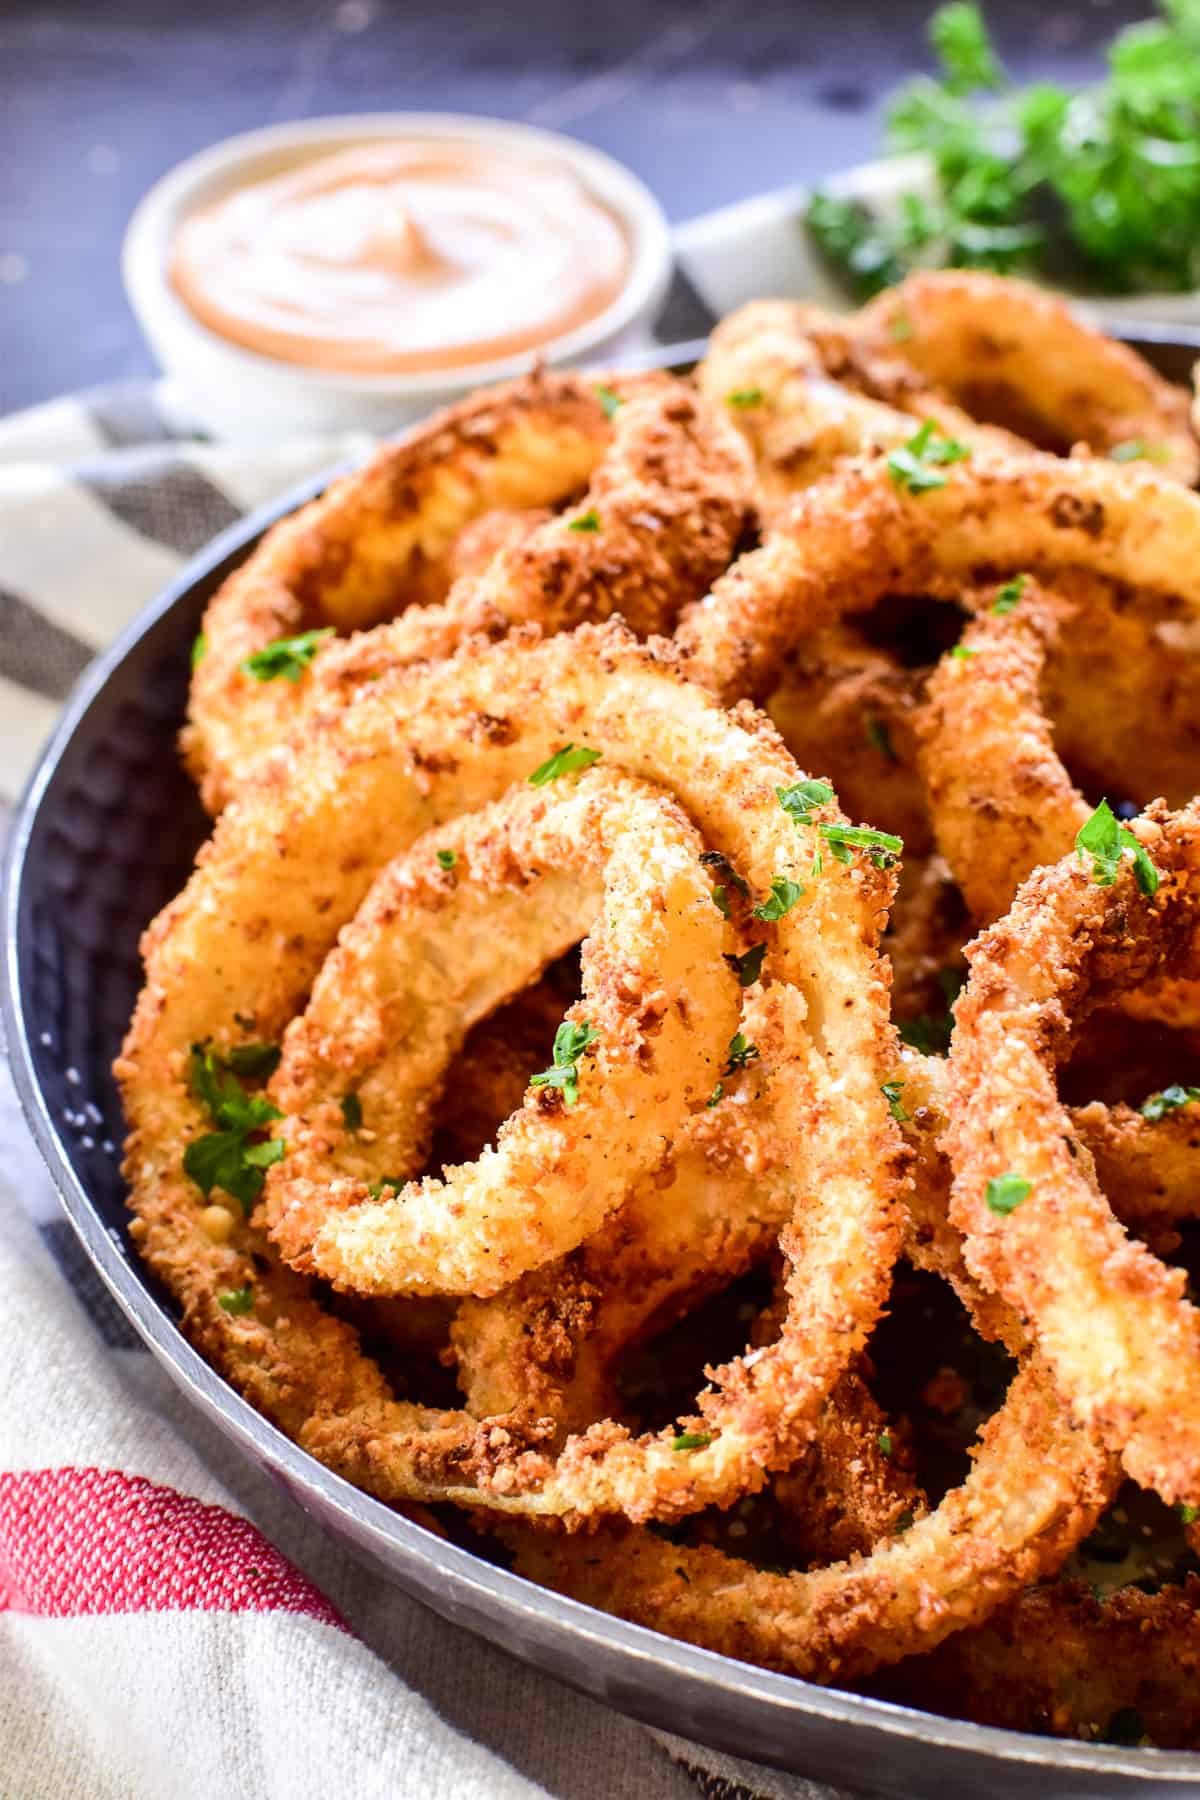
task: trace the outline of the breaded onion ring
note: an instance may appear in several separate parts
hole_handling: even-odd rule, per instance
[[[943,430],[974,446],[999,453],[1024,447],[1011,434],[983,427],[894,356],[866,370],[845,322],[804,303],[771,300],[751,302],[728,316],[713,331],[707,354],[697,371],[697,384],[714,406],[726,406],[750,448],[755,463],[760,508],[767,518],[790,496],[817,481],[845,458],[878,455],[904,444],[926,417],[936,417]]]
[[[1116,1485],[1112,1463],[1070,1418],[1044,1365],[1034,1358],[1015,1378],[1004,1406],[983,1429],[974,1464],[965,1482],[902,1534],[876,1545],[870,1555],[803,1573],[769,1573],[711,1547],[681,1547],[647,1532],[609,1527],[575,1539],[544,1530],[514,1532],[518,1572],[604,1610],[721,1653],[824,1682],[844,1681],[939,1643],[954,1631],[983,1620],[1004,1600],[1055,1567],[1091,1528]]]
[[[917,272],[871,301],[854,321],[855,335],[870,353],[899,355],[929,386],[943,391],[974,417],[998,422],[1043,446],[1065,452],[1080,443],[1096,455],[1123,453],[1150,457],[1166,476],[1192,487],[1200,474],[1200,455],[1190,425],[1187,391],[1164,380],[1132,349],[1084,322],[1062,299],[1034,285],[980,271],[946,270]]]
[[[296,684],[286,680],[257,682],[240,667],[245,660],[275,641],[326,626],[344,634],[374,625],[404,607],[441,601],[450,585],[455,542],[465,525],[492,509],[538,507],[562,503],[584,488],[610,440],[609,425],[593,387],[577,375],[539,371],[504,387],[474,394],[373,455],[366,465],[331,485],[320,497],[277,523],[210,601],[202,626],[203,653],[195,668],[182,749],[208,810],[218,812],[253,759],[287,733],[296,711]]]
[[[500,635],[513,624],[531,620],[551,631],[620,611],[640,633],[670,627],[681,603],[703,592],[727,562],[746,519],[748,465],[738,437],[721,417],[711,418],[686,385],[661,374],[613,380],[622,399],[611,421],[592,384],[578,375],[541,373],[454,406],[274,527],[214,598],[206,612],[182,747],[209,810],[218,811],[258,757],[294,729],[304,709],[376,672],[363,636],[335,648],[312,641],[276,675],[260,661],[258,679],[246,662],[270,647],[327,627],[345,636],[390,620],[389,653],[414,662],[447,656],[474,630]],[[586,499],[568,517],[547,520],[529,541],[512,532],[485,571],[466,575],[447,593],[457,539],[465,526],[493,508],[538,508],[568,501],[586,485]]]
[[[951,1637],[933,1654],[897,1669],[879,1690],[885,1698],[1008,1729],[1125,1743],[1147,1740],[1157,1748],[1200,1749],[1200,1579],[1190,1575],[1184,1583],[1147,1594],[1133,1586],[1098,1599],[1084,1583],[1057,1581],[1029,1590],[982,1625]]]
[[[419,840],[381,874],[321,970],[306,1011],[289,1025],[269,1095],[285,1114],[277,1128],[288,1154],[268,1172],[265,1200],[271,1235],[291,1265],[361,1294],[492,1293],[526,1271],[571,1249],[619,1204],[630,1182],[660,1163],[689,1112],[704,1106],[713,1090],[740,1012],[737,979],[723,958],[735,949],[731,931],[714,904],[699,837],[667,795],[601,768],[542,787],[526,787]],[[564,1103],[563,1085],[531,1087],[522,1107],[474,1163],[420,1180],[405,1179],[426,1160],[432,1102],[469,1029],[588,932],[583,949],[583,997],[566,1016],[588,1043]],[[355,1093],[357,1127],[347,1126],[341,1103]],[[389,1198],[367,1193],[381,1177],[392,1191]]]
[[[931,679],[916,725],[920,763],[937,840],[976,921],[987,922],[1005,913],[1019,885],[1033,868],[1066,855],[1093,810],[1065,768],[1051,721],[1055,687],[1069,677],[1074,642],[1087,636],[1097,613],[1057,597],[1028,576],[991,592],[992,603],[1012,609],[997,614],[988,607],[969,624],[956,651],[943,659]],[[1194,715],[1194,682],[1176,680],[1158,708],[1139,695],[1126,731],[1092,731],[1089,774],[1113,795],[1128,796],[1132,782],[1181,804],[1200,786],[1200,737]],[[1092,687],[1085,670],[1078,678],[1091,690],[1093,711],[1123,685],[1124,662],[1115,658],[1103,688]],[[1141,719],[1150,767],[1126,760],[1125,742],[1135,736]],[[1155,715],[1165,709],[1171,717],[1173,744],[1156,747],[1155,735],[1165,736]],[[1153,660],[1154,646],[1142,644],[1144,659]],[[996,592],[1016,595],[1012,600],[995,601]]]
[[[970,980],[957,1005],[949,1073],[949,1117],[943,1140],[955,1171],[950,1217],[964,1234],[964,1259],[975,1278],[1004,1297],[1023,1316],[1075,1415],[1121,1456],[1132,1479],[1158,1490],[1168,1502],[1200,1503],[1200,1314],[1185,1300],[1186,1273],[1164,1267],[1146,1248],[1129,1239],[1098,1186],[1092,1156],[1078,1141],[1055,1090],[1056,1066],[1068,1050],[1072,1019],[1193,954],[1200,913],[1200,814],[1194,806],[1177,815],[1155,810],[1133,828],[1159,876],[1156,892],[1126,854],[1106,886],[1075,856],[1030,876],[1007,916],[969,947]]]
[[[378,869],[425,830],[489,803],[570,741],[587,742],[614,772],[665,782],[710,845],[761,895],[790,870],[805,875],[838,815],[825,804],[797,824],[776,797],[800,777],[768,723],[747,711],[734,716],[615,626],[465,653],[415,680],[404,667],[363,687],[343,710],[313,719],[303,740],[280,751],[222,817],[189,885],[145,933],[146,983],[118,1068],[130,1129],[126,1166],[142,1252],[182,1303],[188,1331],[254,1403],[330,1464],[385,1498],[428,1497],[570,1516],[617,1510],[636,1518],[677,1516],[763,1485],[768,1469],[795,1461],[823,1401],[860,1349],[883,1303],[898,1242],[899,1141],[877,1079],[888,1047],[885,983],[874,946],[891,879],[867,857],[826,858],[824,872],[763,935],[765,962],[752,988],[760,1068],[772,1087],[773,1124],[787,1143],[794,1216],[783,1238],[790,1306],[779,1341],[718,1371],[684,1431],[636,1438],[609,1420],[569,1442],[556,1460],[537,1449],[548,1433],[526,1418],[482,1419],[393,1400],[347,1329],[321,1311],[299,1278],[275,1264],[252,1224],[216,1245],[202,1231],[200,1200],[182,1168],[181,1151],[203,1122],[186,1077],[193,1042],[228,1044],[231,1020],[269,1040],[297,1010],[343,922],[354,914]],[[251,1307],[231,1312],[219,1302],[222,1290],[250,1293]]]
[[[790,502],[761,547],[740,558],[705,599],[685,612],[676,635],[690,675],[723,697],[760,697],[772,692],[781,666],[795,646],[845,615],[867,610],[889,593],[922,593],[957,599],[967,591],[1024,571],[1051,582],[1060,571],[1080,569],[1123,585],[1155,617],[1194,620],[1200,612],[1200,497],[1147,470],[1095,460],[1067,460],[1032,454],[1004,461],[976,457],[935,468],[940,486],[913,491],[890,474],[886,461],[846,467]]]

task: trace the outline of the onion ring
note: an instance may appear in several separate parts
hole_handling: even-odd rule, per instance
[[[778,1088],[777,1129],[793,1135],[794,1220],[784,1238],[791,1307],[779,1342],[714,1374],[719,1388],[699,1399],[701,1444],[677,1450],[675,1433],[636,1440],[611,1422],[586,1433],[552,1462],[535,1447],[546,1435],[527,1421],[471,1418],[394,1401],[347,1329],[320,1310],[299,1278],[273,1264],[253,1224],[220,1245],[209,1242],[178,1154],[201,1120],[186,1078],[191,1043],[226,1044],[234,1014],[267,1040],[295,1013],[342,923],[354,914],[377,870],[424,830],[489,802],[569,741],[588,741],[618,773],[666,782],[705,836],[763,894],[781,869],[812,862],[829,808],[796,825],[775,796],[799,776],[768,724],[747,711],[732,717],[673,670],[664,650],[640,649],[615,625],[531,643],[520,637],[413,677],[404,667],[364,687],[344,709],[311,720],[303,741],[276,754],[222,819],[188,886],[145,934],[147,981],[118,1068],[131,1131],[126,1162],[143,1254],[181,1300],[189,1332],[259,1407],[334,1466],[385,1498],[457,1498],[465,1503],[578,1517],[602,1510],[671,1517],[761,1486],[768,1468],[793,1462],[825,1397],[860,1347],[883,1302],[900,1229],[896,1203],[899,1143],[876,1079],[886,1040],[886,987],[872,947],[891,882],[869,859],[829,860],[823,876],[768,933],[760,1001],[763,1070]],[[218,1295],[247,1288],[253,1311],[230,1314]]]
[[[985,427],[928,386],[894,355],[867,373],[854,353],[854,337],[841,320],[802,303],[757,300],[737,310],[717,325],[697,374],[698,386],[714,407],[727,407],[754,456],[760,508],[769,520],[786,498],[815,483],[844,458],[877,455],[905,444],[925,417],[936,417],[944,430],[967,443],[999,453],[1024,447],[1011,434]]]
[[[1075,1414],[1123,1459],[1129,1475],[1170,1502],[1200,1502],[1200,1314],[1184,1300],[1185,1273],[1164,1268],[1145,1248],[1129,1240],[1098,1187],[1090,1154],[1078,1144],[1055,1091],[1055,1067],[1069,1043],[1068,1006],[1075,1014],[1158,973],[1175,956],[1192,954],[1200,901],[1200,813],[1192,807],[1177,815],[1152,810],[1134,829],[1160,875],[1156,892],[1142,892],[1128,856],[1105,886],[1074,857],[1030,876],[1008,915],[969,948],[970,980],[958,1003],[949,1072],[949,1118],[944,1140],[955,1171],[950,1218],[964,1234],[964,1259],[975,1278],[1004,1297],[1027,1320]]]
[[[870,1555],[805,1573],[773,1574],[710,1547],[680,1547],[647,1532],[609,1526],[579,1539],[528,1528],[512,1534],[518,1572],[594,1606],[727,1655],[823,1682],[844,1681],[939,1643],[954,1631],[983,1620],[1002,1601],[1057,1565],[1091,1528],[1117,1484],[1112,1464],[1062,1407],[1046,1368],[1035,1359],[1016,1376],[1002,1410],[984,1427],[976,1459],[965,1483],[902,1534],[876,1546]]]
[[[1064,664],[1075,660],[1070,646],[1087,631],[1095,613],[1062,600],[1028,578],[991,593],[1020,589],[1010,611],[997,614],[987,607],[970,623],[955,654],[944,658],[932,677],[918,722],[919,760],[938,841],[975,919],[986,922],[1001,916],[1028,872],[1067,853],[1093,810],[1065,769],[1050,721],[1054,673],[1048,661],[1062,642]],[[1099,786],[1127,795],[1131,779],[1177,803],[1191,797],[1200,775],[1200,735],[1194,725],[1194,683],[1172,678],[1163,704],[1156,706],[1139,690],[1127,730],[1118,730],[1106,719],[1102,743],[1093,725],[1090,773]],[[1149,772],[1126,760],[1125,743],[1135,737],[1139,724],[1149,753]],[[1104,697],[1121,685],[1122,659],[1113,659]],[[1164,711],[1171,720],[1166,730],[1155,715]],[[1091,689],[1086,668],[1076,678]],[[1156,755],[1155,737],[1169,740]]]
[[[1200,1749],[1200,1707],[1197,1702],[1197,1674],[1200,1669],[1200,1579],[1193,1577],[1150,1594],[1128,1587],[1100,1601],[1083,1583],[1059,1581],[1026,1592],[983,1624],[948,1639],[938,1650],[889,1676],[882,1695],[1003,1728],[1128,1743],[1147,1739],[1158,1748]]]
[[[948,270],[917,272],[868,303],[854,322],[855,334],[870,353],[898,355],[925,381],[946,393],[972,416],[997,422],[1046,447],[1065,451],[1081,443],[1096,455],[1133,451],[1151,457],[1163,474],[1190,487],[1200,478],[1200,453],[1190,427],[1188,392],[1164,380],[1133,350],[1084,322],[1058,297],[1028,283],[979,271]]]
[[[657,1165],[689,1112],[704,1106],[714,1087],[739,1014],[737,979],[723,959],[734,947],[700,858],[704,845],[674,804],[652,789],[594,768],[546,787],[516,789],[499,801],[424,838],[383,872],[322,968],[306,1011],[285,1032],[282,1065],[267,1091],[284,1113],[277,1129],[288,1153],[267,1175],[265,1204],[271,1235],[290,1264],[359,1294],[493,1293],[527,1270],[571,1249],[619,1204],[630,1181]],[[588,932],[584,950],[584,995],[566,1019],[593,1040],[569,1111],[562,1086],[535,1087],[475,1163],[418,1181],[405,1178],[426,1159],[431,1102],[469,1029]],[[355,1094],[357,1127],[344,1121],[342,1099]],[[392,1197],[368,1194],[372,1177],[383,1177]]]
[[[449,655],[474,631],[499,636],[513,624],[533,620],[550,632],[620,611],[639,633],[670,627],[680,604],[702,592],[726,564],[746,521],[748,467],[739,439],[723,419],[710,417],[683,383],[658,375],[615,380],[620,401],[610,422],[593,386],[574,376],[544,374],[459,404],[281,523],[220,590],[206,613],[183,747],[208,809],[217,811],[259,757],[294,729],[304,712],[376,674],[384,637],[390,659],[420,662]],[[481,574],[465,576],[445,593],[457,536],[472,520],[497,507],[538,507],[567,500],[587,482],[585,501],[567,517],[549,519],[524,541],[515,533]],[[323,646],[311,634],[315,631],[359,632],[345,645]],[[279,669],[261,658],[281,643],[298,651]],[[258,677],[246,667],[258,655]]]
[[[796,646],[844,616],[867,610],[889,593],[923,593],[953,599],[1021,572],[1053,582],[1060,571],[1078,569],[1120,584],[1155,616],[1195,621],[1200,605],[1200,497],[1148,471],[1097,460],[1064,460],[1034,453],[1012,460],[972,458],[936,469],[940,486],[913,493],[890,475],[886,462],[848,465],[789,503],[760,548],[742,556],[715,585],[712,594],[683,613],[676,637],[691,677],[727,699],[771,693],[781,665]]]

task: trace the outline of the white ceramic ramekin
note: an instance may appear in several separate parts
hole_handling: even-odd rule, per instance
[[[658,203],[646,186],[618,161],[565,136],[507,122],[456,114],[397,113],[353,115],[288,123],[233,137],[184,161],[161,179],[140,202],[131,220],[123,245],[122,270],[129,303],[171,383],[173,401],[218,436],[245,441],[265,440],[294,432],[325,432],[360,428],[385,433],[479,386],[520,373],[535,361],[530,353],[450,372],[411,375],[370,375],[311,369],[246,350],[213,332],[191,313],[169,283],[169,249],[180,220],[195,208],[244,183],[277,173],[331,149],[396,137],[446,137],[559,158],[626,223],[632,248],[629,277],[614,303],[591,322],[546,344],[540,355],[551,364],[573,363],[640,346],[665,294],[672,269],[669,227]]]

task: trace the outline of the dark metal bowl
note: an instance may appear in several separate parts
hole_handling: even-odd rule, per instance
[[[1183,1754],[1059,1742],[951,1721],[773,1674],[679,1643],[554,1595],[422,1530],[325,1469],[264,1420],[207,1365],[180,1334],[173,1305],[132,1251],[117,1151],[124,1129],[110,1068],[141,984],[137,943],[143,926],[183,883],[208,826],[175,754],[174,735],[184,707],[191,644],[208,598],[272,522],[326,486],[326,475],[221,536],[99,659],[77,688],[29,784],[12,830],[3,890],[4,1018],[16,1084],[34,1135],[85,1251],[130,1321],[191,1401],[352,1553],[442,1614],[586,1693],[649,1723],[725,1750],[862,1792],[899,1796],[1117,1796],[1165,1783],[1200,1793],[1200,1760]]]

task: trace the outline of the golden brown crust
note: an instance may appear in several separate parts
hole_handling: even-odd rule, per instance
[[[1077,857],[1032,874],[1008,915],[968,949],[971,978],[957,1004],[945,1144],[955,1169],[951,1218],[964,1235],[966,1262],[977,1280],[998,1292],[1024,1316],[1078,1416],[1123,1458],[1128,1473],[1172,1502],[1200,1503],[1200,1316],[1184,1297],[1186,1278],[1127,1237],[1100,1190],[1090,1154],[1077,1142],[1055,1089],[1056,1068],[1067,1052],[1072,1020],[1096,1003],[1170,968],[1175,955],[1189,954],[1200,916],[1200,820],[1193,806],[1180,814],[1150,813],[1134,828],[1161,875],[1156,894],[1141,893],[1126,855],[1111,887],[1099,885]],[[1011,1173],[1030,1185],[1012,1212],[988,1204],[989,1183]]]
[[[957,599],[968,589],[991,587],[1022,571],[1053,584],[1060,572],[1080,570],[1122,585],[1128,601],[1163,619],[1195,621],[1200,602],[1200,497],[1142,467],[1031,454],[1006,460],[976,456],[938,469],[944,486],[915,494],[895,482],[884,463],[849,464],[781,509],[762,547],[739,558],[706,599],[684,612],[676,637],[692,678],[727,698],[769,694],[782,663],[797,646],[841,617],[867,610],[888,594],[927,594]]]
[[[1079,445],[1100,456],[1120,446],[1144,445],[1164,474],[1190,487],[1200,475],[1197,443],[1190,427],[1188,393],[1161,378],[1137,352],[1083,322],[1061,298],[1030,284],[980,271],[947,270],[916,273],[870,302],[855,321],[856,335],[867,353],[900,358],[920,379],[945,392],[972,416],[1008,426],[1038,444],[1064,453]]]
[[[922,1706],[1006,1729],[1128,1744],[1146,1742],[1158,1748],[1200,1749],[1200,1579],[1192,1575],[1184,1584],[1150,1594],[1129,1588],[1100,1601],[1084,1584],[1059,1581],[1028,1591],[980,1626],[952,1637],[931,1655],[903,1664],[874,1689],[890,1700]]]
[[[525,621],[552,632],[620,612],[639,634],[670,628],[681,605],[702,593],[728,561],[748,516],[747,461],[737,436],[722,418],[713,418],[686,385],[662,374],[612,379],[622,401],[610,423],[592,380],[542,371],[506,388],[463,401],[278,525],[211,602],[202,627],[206,649],[195,670],[183,751],[210,810],[218,811],[264,750],[280,742],[310,710],[376,674],[383,633],[390,659],[421,663],[451,655],[473,632],[497,636]],[[512,529],[484,570],[448,580],[461,530],[486,512],[558,505],[587,487],[582,502],[563,518],[547,518],[528,535]],[[243,667],[247,658],[278,639],[325,627],[351,638],[346,645],[320,647],[314,663],[291,678],[257,679]]]
[[[746,710],[732,717],[674,672],[666,650],[640,649],[616,627],[468,652],[415,682],[404,667],[362,688],[348,705],[312,720],[303,741],[278,753],[221,819],[189,885],[146,932],[147,983],[118,1067],[131,1129],[126,1162],[144,1255],[172,1286],[207,1354],[317,1454],[386,1498],[449,1496],[471,1503],[573,1513],[623,1509],[635,1516],[674,1516],[762,1482],[769,1462],[792,1462],[826,1393],[859,1349],[882,1304],[898,1236],[898,1142],[876,1080],[886,1041],[886,985],[873,948],[891,883],[867,858],[831,864],[825,879],[766,933],[765,977],[746,993],[764,1073],[779,1089],[772,1113],[793,1146],[787,1165],[796,1214],[785,1238],[792,1307],[778,1344],[714,1373],[716,1388],[698,1402],[707,1444],[681,1457],[670,1433],[636,1440],[615,1424],[594,1426],[552,1463],[538,1450],[549,1428],[529,1418],[474,1419],[394,1401],[345,1328],[323,1315],[297,1279],[275,1265],[252,1225],[220,1247],[203,1242],[197,1199],[177,1159],[201,1120],[185,1081],[188,1045],[202,1039],[226,1046],[235,1013],[260,1037],[273,1037],[297,1008],[344,920],[355,911],[378,868],[424,829],[488,802],[568,741],[589,742],[616,772],[663,778],[709,842],[724,850],[756,893],[766,893],[776,872],[813,861],[817,823],[794,825],[775,798],[799,774],[768,724]],[[225,1313],[217,1293],[249,1285],[254,1314]]]
[[[296,710],[296,692],[289,681],[256,683],[239,669],[242,661],[275,640],[329,625],[342,633],[365,629],[405,607],[434,604],[449,590],[455,542],[465,525],[493,508],[550,506],[582,490],[609,442],[609,424],[591,383],[573,375],[540,371],[507,386],[471,395],[396,442],[379,448],[364,467],[338,480],[316,500],[279,522],[211,600],[201,627],[208,647],[196,670],[182,743],[185,759],[210,811],[221,810],[244,767],[264,745],[280,740]]]
[[[760,510],[768,522],[789,497],[814,484],[849,457],[877,457],[906,443],[927,417],[935,417],[944,431],[984,452],[1007,453],[1028,447],[1010,433],[983,426],[953,403],[952,396],[931,386],[896,354],[867,349],[850,323],[805,303],[765,299],[747,304],[718,324],[697,374],[698,385],[713,405],[727,407],[754,457]]]

